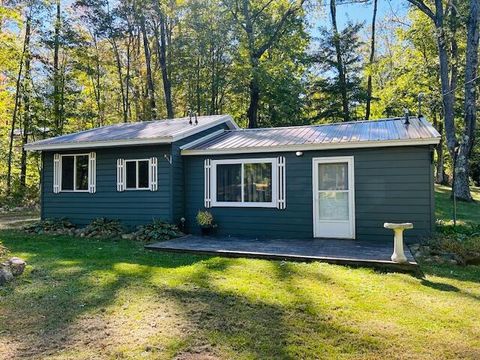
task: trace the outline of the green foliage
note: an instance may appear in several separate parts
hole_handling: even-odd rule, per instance
[[[134,234],[134,239],[145,242],[164,241],[179,237],[184,235],[178,228],[177,226],[160,220],[155,219],[152,223],[145,225],[139,226],[137,230]]]
[[[458,225],[455,227],[452,225],[447,225],[441,222],[437,222],[437,235],[428,241],[427,244],[431,249],[431,253],[448,253],[455,254],[461,257],[464,263],[467,263],[474,259],[478,259],[480,262],[480,224],[464,225]]]
[[[335,45],[335,41],[339,41],[342,55],[343,65],[343,71],[345,75],[346,89],[349,107],[349,118],[354,120],[363,118],[364,114],[357,111],[356,107],[360,104],[364,103],[366,99],[366,92],[363,85],[361,76],[364,65],[360,50],[363,45],[360,34],[364,24],[356,24],[348,23],[346,27],[340,32],[337,37],[332,33],[330,29],[322,28],[320,42],[318,49],[314,56],[314,63],[318,68],[319,74],[311,79],[310,93],[310,104],[316,112],[315,117],[320,120],[325,119],[332,121],[342,121],[343,117],[342,100],[342,93],[343,89],[338,71],[339,63],[337,56]]]
[[[207,228],[211,227],[215,227],[213,215],[212,216],[211,212],[204,210],[206,211],[199,210],[196,216],[196,219],[199,226]]]
[[[93,220],[89,225],[82,229],[80,235],[83,236],[88,237],[111,238],[115,238],[120,236],[125,233],[125,229],[122,224],[117,220],[113,219],[109,219],[102,217]]]
[[[46,233],[48,234],[55,233],[61,234],[65,233],[69,233],[77,227],[66,218],[51,218],[32,223],[27,225],[23,227],[23,230],[28,233],[32,233],[41,234]]]

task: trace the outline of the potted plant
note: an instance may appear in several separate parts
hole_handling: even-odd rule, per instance
[[[196,217],[197,222],[201,229],[201,232],[202,236],[208,236],[212,234],[214,230],[217,226],[214,222],[213,216],[210,212],[205,210],[206,211],[199,210]]]

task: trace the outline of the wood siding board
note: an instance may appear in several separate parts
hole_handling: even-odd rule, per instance
[[[417,146],[405,148],[358,149],[319,151],[305,151],[303,157],[298,157],[293,153],[275,153],[275,156],[285,156],[286,162],[287,206],[285,210],[259,208],[239,208],[217,207],[210,209],[219,225],[218,232],[222,235],[238,235],[264,237],[310,238],[313,233],[312,204],[311,188],[312,184],[311,173],[311,159],[314,157],[354,155],[355,159],[356,203],[356,227],[358,240],[393,241],[393,232],[382,228],[385,221],[414,221],[415,228],[406,233],[406,239],[429,235],[432,231],[431,224],[433,210],[431,200],[428,194],[432,187],[429,167],[430,161],[428,146]],[[203,207],[203,164],[204,156],[189,156],[185,170],[186,187],[185,191],[187,200],[185,211],[187,229],[197,234],[199,230],[194,221],[196,211]],[[214,159],[251,158],[268,157],[272,154],[253,154],[225,155],[209,156]],[[402,161],[403,165],[401,171],[394,165],[397,160]]]

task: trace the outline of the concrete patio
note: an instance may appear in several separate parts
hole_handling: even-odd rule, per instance
[[[393,238],[391,244],[363,241],[331,239],[266,239],[223,237],[207,237],[188,235],[183,237],[166,241],[145,245],[146,249],[158,251],[205,254],[229,257],[239,257],[299,261],[320,261],[329,263],[356,266],[365,266],[397,271],[418,272],[418,266],[409,249],[405,247],[405,254],[409,262],[401,264],[393,262],[390,258],[393,251]]]

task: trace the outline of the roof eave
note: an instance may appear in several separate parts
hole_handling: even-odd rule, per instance
[[[431,138],[427,139],[403,140],[379,141],[347,142],[343,143],[323,144],[306,144],[286,145],[263,147],[241,148],[219,149],[185,149],[181,151],[181,155],[211,155],[234,154],[262,153],[283,152],[303,151],[322,150],[365,148],[388,147],[405,146],[437,145],[440,141],[440,138]]]
[[[172,143],[174,141],[172,137],[161,137],[163,138],[147,139],[135,139],[125,140],[111,141],[113,140],[105,141],[84,142],[72,143],[46,144],[39,144],[33,143],[24,145],[24,149],[30,151],[38,151],[61,150],[72,150],[90,148],[116,147],[121,146],[151,145],[168,144]]]

